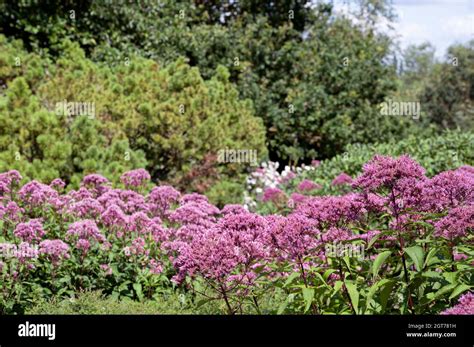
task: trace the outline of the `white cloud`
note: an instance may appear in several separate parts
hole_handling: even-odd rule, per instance
[[[449,33],[450,35],[459,37],[460,36],[474,36],[474,14],[468,14],[470,15],[458,16],[454,16],[446,18],[443,26],[443,30]]]

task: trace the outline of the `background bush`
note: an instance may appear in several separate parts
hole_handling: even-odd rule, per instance
[[[240,98],[251,99],[254,103],[257,116],[262,118],[267,130],[267,145],[272,159],[292,163],[313,158],[327,158],[342,152],[345,144],[354,142],[375,143],[381,137],[401,139],[414,128],[421,131],[417,125],[399,118],[380,117],[377,106],[396,87],[395,68],[390,62],[392,54],[391,39],[375,30],[376,19],[381,17],[390,18],[389,6],[383,1],[374,6],[367,2],[359,2],[364,14],[359,16],[359,24],[335,14],[332,4],[328,2],[315,4],[305,0],[297,0],[281,2],[252,0],[218,4],[214,2],[184,1],[157,3],[150,1],[127,3],[85,1],[80,4],[52,0],[39,3],[32,2],[8,3],[1,6],[0,23],[6,35],[23,39],[30,50],[46,49],[54,58],[64,55],[63,40],[69,39],[78,43],[93,60],[119,66],[136,54],[153,60],[164,66],[183,56],[191,67],[198,67],[204,79],[212,79],[219,64],[229,69],[229,80],[237,86]]]
[[[254,116],[252,103],[247,100],[239,100],[237,90],[228,82],[229,75],[225,67],[218,67],[214,76],[208,82],[202,79],[197,68],[192,68],[181,59],[165,67],[161,67],[153,61],[137,57],[123,65],[112,68],[99,65],[86,58],[83,52],[76,44],[65,42],[62,56],[42,74],[41,83],[28,83],[30,65],[26,65],[24,72],[27,77],[7,67],[14,62],[15,52],[5,62],[2,78],[9,83],[0,104],[3,138],[0,155],[3,159],[1,169],[6,170],[15,168],[25,173],[27,177],[45,180],[61,177],[68,182],[77,182],[73,175],[94,172],[99,172],[114,180],[118,180],[118,174],[126,169],[147,166],[154,178],[164,179],[168,177],[176,180],[201,164],[207,154],[226,148],[257,150],[258,156],[264,160],[267,155],[265,144],[265,132],[260,120]],[[95,117],[83,116],[79,117],[55,113],[56,103],[63,102],[89,102],[95,104]],[[245,165],[223,165],[219,167],[214,163],[217,172],[227,176],[244,171]],[[20,48],[3,40],[4,45],[22,52]],[[24,60],[35,59],[40,57],[31,54]]]

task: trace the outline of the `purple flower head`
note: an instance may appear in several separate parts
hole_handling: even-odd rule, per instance
[[[128,218],[128,224],[127,229],[132,232],[145,233],[151,232],[152,224],[154,224],[154,222],[143,212],[137,212]]]
[[[245,264],[251,264],[263,258],[267,253],[265,241],[265,232],[266,219],[260,216],[247,213],[241,215],[235,214],[230,214],[221,219],[219,223],[210,228],[205,229],[200,233],[196,233],[190,242],[177,241],[169,246],[178,252],[177,256],[173,258],[173,263],[179,274],[174,277],[173,281],[180,282],[187,276],[192,277],[199,275],[211,280],[218,281],[223,285],[233,281],[237,277],[244,275],[250,268],[245,269]]]
[[[265,189],[262,199],[263,202],[267,202],[270,201],[276,203],[281,201],[285,199],[285,195],[281,189],[277,188],[271,188],[271,187]]]
[[[71,237],[72,236],[76,237],[80,239],[93,240],[100,242],[105,242],[105,236],[101,234],[94,220],[82,220],[73,223],[68,226],[67,236]]]
[[[396,187],[397,183],[402,179],[407,179],[407,178],[416,180],[424,178],[425,170],[416,162],[407,155],[400,156],[399,158],[394,158],[387,156],[375,155],[374,158],[363,166],[363,173],[358,178],[354,180],[353,186],[368,191],[378,190],[380,188],[391,188]]]
[[[0,174],[0,184],[2,183],[6,185],[7,187],[11,187],[13,185],[19,185],[20,181],[22,180],[22,176],[21,175],[17,170],[10,170],[10,171],[3,173]]]
[[[127,172],[122,175],[120,179],[123,184],[127,187],[140,187],[146,184],[151,178],[150,174],[144,169],[135,169],[137,170],[132,170]]]
[[[270,236],[271,242],[275,248],[279,250],[276,255],[280,258],[284,257],[293,260],[297,260],[302,258],[318,245],[317,236],[319,232],[314,221],[298,213],[292,213],[287,218],[280,216],[267,216],[267,232]]]
[[[50,187],[56,190],[62,190],[65,186],[66,185],[64,181],[59,178],[55,178],[50,184]]]
[[[473,166],[465,165],[457,169],[457,170],[462,171],[466,172],[464,173],[469,173],[469,174],[474,176],[474,168]]]
[[[309,197],[298,193],[292,193],[290,197],[290,200],[292,200],[295,206],[303,203],[309,199]]]
[[[441,313],[443,315],[474,315],[474,293],[472,292],[468,292],[460,297],[458,304],[453,307],[446,310]]]
[[[83,183],[81,185],[85,187],[90,187],[97,188],[101,186],[107,185],[110,183],[108,179],[98,174],[91,174],[84,177],[81,183]]]
[[[106,178],[98,174],[91,174],[84,177],[81,183],[81,187],[83,187],[89,189],[97,196],[101,195],[106,191],[110,188],[109,187],[110,181]]]
[[[160,186],[158,187],[154,187],[149,194],[147,198],[148,202],[152,205],[152,210],[156,213],[162,214],[171,207],[173,203],[177,202],[180,197],[180,192],[170,186]]]
[[[101,217],[102,221],[102,223],[106,226],[113,227],[113,226],[122,228],[126,226],[128,220],[127,216],[123,213],[122,209],[116,205],[111,205],[103,212]]]
[[[39,253],[46,256],[51,259],[52,263],[56,266],[61,260],[69,258],[69,247],[66,243],[61,240],[55,239],[57,240],[46,240],[42,241],[39,245],[40,249],[39,248]]]
[[[91,245],[90,244],[89,240],[83,239],[79,239],[76,243],[76,248],[82,251],[84,254],[87,253]]]
[[[350,222],[359,220],[367,211],[365,205],[363,197],[358,194],[351,193],[341,196],[336,196],[314,197],[309,199],[304,203],[298,206],[295,212],[303,215],[311,219],[316,221],[319,227],[345,225]]]
[[[322,186],[312,181],[305,179],[303,181],[299,183],[297,189],[302,192],[308,192],[322,188]]]
[[[327,243],[336,242],[340,242],[348,240],[352,238],[353,234],[348,230],[344,228],[342,228],[330,227],[322,236],[323,241]]]
[[[30,260],[38,258],[39,252],[37,247],[30,244],[26,242],[23,242],[18,245],[10,243],[0,243],[0,258],[7,258],[12,257],[18,259],[21,263],[25,263]]]
[[[144,197],[140,194],[134,191],[130,190],[122,190],[118,192],[121,202],[120,206],[124,211],[124,212],[129,214],[134,213],[140,211],[148,211],[148,205],[146,202]]]
[[[462,253],[456,253],[458,252],[454,253],[453,257],[455,261],[460,261],[465,260],[469,257],[467,255]]]
[[[20,223],[15,227],[14,235],[19,238],[26,242],[30,243],[35,241],[39,241],[45,234],[42,223],[40,219],[32,219],[25,223]]]
[[[237,214],[248,213],[244,206],[236,204],[230,204],[225,206],[221,209],[221,213],[222,215]]]
[[[219,209],[213,205],[201,200],[201,202],[197,202],[193,201],[187,203],[179,207],[171,213],[169,215],[169,220],[174,222],[178,222],[184,224],[211,225],[217,220],[214,216],[220,213]]]
[[[128,246],[123,249],[124,253],[126,256],[139,255],[147,254],[149,252],[145,250],[145,247],[146,243],[144,239],[140,237],[138,237],[132,241],[132,245]]]
[[[92,198],[86,198],[78,202],[73,203],[68,209],[68,213],[76,217],[83,218],[97,218],[103,213],[104,209],[100,203],[96,200]]]
[[[70,191],[67,195],[71,200],[76,201],[80,201],[86,199],[90,199],[94,198],[94,196],[87,188],[83,187],[80,188],[80,189],[76,191],[74,190]]]
[[[334,186],[345,185],[349,185],[353,183],[353,181],[352,177],[345,173],[342,173],[335,177],[331,184]]]
[[[33,206],[41,206],[45,204],[55,205],[59,197],[58,192],[53,189],[47,185],[40,183],[36,181],[31,181],[23,186],[18,193],[21,200],[25,203],[29,204]]]
[[[15,253],[15,257],[22,263],[24,263],[29,260],[38,258],[39,252],[37,246],[34,246],[26,242],[22,242],[17,248],[17,249]]]
[[[464,206],[455,208],[450,211],[447,216],[435,223],[435,234],[448,240],[452,240],[457,239],[464,237],[473,232],[474,228],[474,204],[472,205]]]
[[[24,213],[24,209],[19,207],[17,203],[13,201],[8,201],[8,203],[4,206],[0,204],[0,219],[7,220],[9,220],[13,222],[17,222],[21,219],[20,214]]]
[[[162,273],[163,269],[163,265],[158,261],[154,259],[150,259],[149,264],[148,262],[150,272],[153,274],[158,274]]]
[[[426,182],[422,192],[422,199],[426,209],[438,211],[459,206],[468,203],[474,203],[474,176],[467,170],[458,169],[457,170],[442,172]]]
[[[189,194],[184,194],[180,200],[180,205],[184,205],[190,202],[201,203],[201,202],[206,203],[210,202],[209,201],[208,198],[204,195],[196,193],[193,193]]]

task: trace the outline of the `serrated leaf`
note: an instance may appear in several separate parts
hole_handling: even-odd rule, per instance
[[[382,233],[380,233],[375,235],[370,239],[370,240],[367,247],[367,250],[371,248],[376,241],[382,236]]]
[[[458,276],[458,272],[443,272],[442,275],[448,282],[452,284],[456,284],[457,276]]]

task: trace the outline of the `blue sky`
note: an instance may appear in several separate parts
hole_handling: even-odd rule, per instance
[[[429,40],[436,48],[436,57],[443,57],[446,52],[447,47],[454,43],[465,43],[471,39],[474,39],[474,0],[392,0],[395,11],[398,17],[394,26],[395,28],[394,32],[403,48],[410,44],[418,44]],[[340,6],[336,0],[336,9]]]

